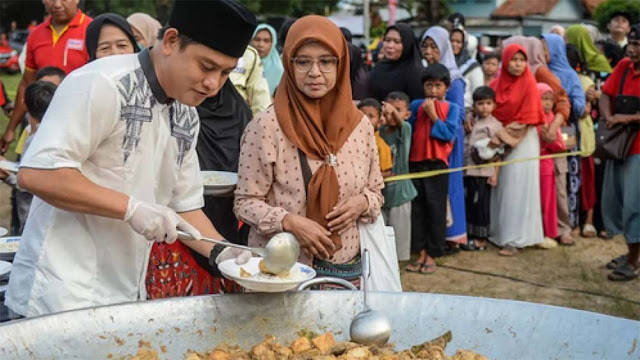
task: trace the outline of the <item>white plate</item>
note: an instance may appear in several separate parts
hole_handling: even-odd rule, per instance
[[[10,262],[2,261],[0,261],[0,276],[10,273],[12,265]]]
[[[204,195],[210,195],[217,196],[230,194],[235,190],[238,179],[237,173],[222,171],[201,171],[201,176],[204,184]]]
[[[5,236],[8,232],[8,230],[2,227],[0,227],[0,236]]]
[[[5,160],[0,160],[0,169],[12,172],[17,173],[19,169],[19,163]]]
[[[275,276],[269,276],[263,275],[256,277],[260,273],[259,268],[259,262],[263,259],[260,257],[252,257],[248,263],[240,265],[236,264],[235,259],[226,260],[219,264],[219,269],[226,278],[236,281],[240,285],[250,290],[258,292],[284,292],[295,288],[301,283],[315,277],[316,273],[314,269],[306,265],[297,262],[292,268],[290,278],[279,278]],[[254,277],[240,277],[240,267],[249,273]]]
[[[1,238],[0,239],[0,254],[16,253],[18,249],[21,238],[22,237],[3,237]]]

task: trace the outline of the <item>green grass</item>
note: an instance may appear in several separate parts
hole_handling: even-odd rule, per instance
[[[1,73],[0,78],[4,84],[10,100],[15,101],[18,86],[21,79],[21,74],[17,74],[11,75],[5,73]],[[10,160],[15,160],[16,156],[14,151],[17,141],[18,135],[16,135],[16,140],[10,145],[9,149],[5,155],[6,158]],[[4,132],[5,128],[9,121],[9,118],[4,115],[4,113],[0,112],[0,137]]]

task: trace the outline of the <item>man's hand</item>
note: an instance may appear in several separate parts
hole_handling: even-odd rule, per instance
[[[333,242],[330,238],[331,232],[326,229],[316,222],[305,217],[289,213],[282,220],[283,230],[292,233],[297,239],[300,244],[302,250],[308,257],[313,258],[324,259],[329,257],[328,249],[334,250],[335,246]]]
[[[2,155],[7,151],[9,146],[14,139],[15,135],[15,134],[14,130],[8,129],[7,129],[0,140],[0,155]]]
[[[6,116],[9,117],[11,116],[11,112],[12,113],[15,106],[16,105],[12,102],[10,102],[3,106],[3,111]]]
[[[438,117],[436,111],[435,103],[435,99],[431,99],[427,98],[429,99],[425,99],[423,106],[424,109],[427,114],[432,121],[434,122],[436,121]]]
[[[124,219],[132,228],[137,233],[143,236],[150,241],[173,243],[177,238],[177,227],[189,234],[196,239],[202,238],[200,232],[184,220],[173,210],[165,206],[140,202],[130,197],[126,213]]]

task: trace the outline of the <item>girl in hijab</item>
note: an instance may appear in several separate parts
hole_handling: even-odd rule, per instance
[[[540,148],[536,126],[544,124],[544,114],[538,93],[536,81],[527,63],[527,52],[521,44],[511,44],[504,48],[500,76],[490,84],[496,94],[496,108],[492,114],[505,126],[491,141],[490,146],[499,148],[502,144],[513,150],[505,159],[506,161],[539,156]],[[495,219],[490,226],[490,240],[498,246],[502,247],[500,254],[506,256],[517,255],[518,249],[542,243],[544,238],[541,213],[539,165],[539,161],[526,161],[502,167],[499,176],[499,185],[491,195],[491,219]]]
[[[147,14],[143,13],[134,13],[127,18],[127,21],[131,26],[134,36],[140,47],[144,48],[156,46],[158,33],[162,26],[159,21]]]
[[[373,128],[370,122],[352,103],[349,73],[349,54],[346,41],[338,27],[325,17],[310,15],[297,20],[290,29],[283,50],[284,73],[272,106],[258,115],[248,125],[243,135],[234,210],[239,219],[251,226],[248,242],[250,246],[265,246],[270,236],[282,231],[290,232],[296,236],[302,249],[299,261],[313,265],[320,276],[337,276],[358,284],[360,273],[360,241],[356,221],[372,222],[378,219],[383,200],[381,191],[383,186]]]
[[[602,78],[611,73],[612,69],[606,57],[599,52],[587,29],[584,25],[577,24],[569,27],[566,30],[565,36],[567,40],[567,43],[575,45],[586,63],[590,71],[595,72]]]
[[[282,76],[284,69],[277,48],[277,35],[275,29],[267,24],[259,24],[255,31],[251,44],[258,52],[261,58],[266,79],[269,86],[271,96],[273,97]]]
[[[383,39],[382,52],[385,58],[377,63],[370,74],[370,89],[369,96],[374,98],[382,102],[391,91],[401,91],[405,93],[412,99],[420,99],[424,98],[424,92],[421,81],[421,76],[423,68],[421,64],[419,51],[416,45],[412,28],[408,25],[403,23],[399,23],[388,27]]]
[[[449,168],[463,167],[464,149],[464,129],[462,125],[465,118],[464,105],[465,82],[462,74],[458,68],[450,42],[448,32],[440,26],[435,26],[428,29],[423,36],[421,44],[422,53],[428,65],[436,63],[442,64],[449,70],[451,78],[451,85],[446,95],[446,100],[457,105],[460,109],[458,124],[453,124],[448,128],[453,130],[449,139],[441,139],[447,141],[454,137],[453,149],[449,157]],[[453,223],[447,230],[447,241],[455,244],[451,248],[456,248],[458,244],[466,244],[467,240],[466,227],[466,216],[464,195],[463,172],[449,173],[449,199],[453,219]],[[412,115],[410,122],[415,119],[421,100],[414,100],[411,105]]]
[[[139,49],[130,26],[124,18],[119,15],[111,13],[107,13],[96,16],[86,29],[86,38],[85,42],[90,61],[113,55],[128,54],[138,53]]]
[[[555,76],[547,66],[544,47],[540,39],[533,37],[514,36],[502,41],[505,46],[512,44],[520,44],[526,49],[528,56],[528,62],[536,81],[548,84],[553,90],[555,104],[553,110],[555,117],[554,121],[549,126],[545,125],[546,130],[542,134],[546,142],[554,142],[558,130],[562,125],[573,126],[576,136],[579,136],[577,125],[571,123],[571,105],[567,94],[559,79]],[[558,225],[559,241],[560,245],[573,245],[575,241],[572,235],[572,228],[578,223],[579,207],[579,188],[580,184],[579,173],[579,159],[562,157],[554,159],[557,171],[556,178],[557,193],[560,200],[557,202],[558,210]]]
[[[453,29],[450,35],[450,41],[453,52],[455,56],[456,63],[463,75],[466,84],[464,98],[465,108],[470,109],[473,105],[473,101],[472,94],[477,88],[484,85],[484,75],[481,67],[476,59],[477,49],[477,38],[473,36],[467,38],[466,33],[461,29]]]

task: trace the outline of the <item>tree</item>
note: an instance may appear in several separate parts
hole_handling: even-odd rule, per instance
[[[118,14],[124,17],[126,17],[135,12],[142,12],[150,15],[155,18],[157,14],[156,4],[163,1],[153,0],[154,1],[147,0],[143,1],[137,0],[84,0],[80,5],[89,15],[96,16],[100,14],[109,12]]]
[[[253,12],[257,15],[278,15],[298,17],[311,14],[328,15],[334,9],[340,0],[240,0],[240,2],[244,4]]]
[[[452,11],[447,1],[445,0],[416,0],[416,3],[418,3],[418,17],[427,20],[431,24],[436,24],[448,16]]]
[[[618,11],[626,11],[630,14],[632,19],[631,24],[632,25],[636,23],[640,20],[640,2],[633,0],[608,0],[598,5],[594,11],[593,19],[596,20],[601,30],[606,31],[607,29],[607,25],[612,14]]]

